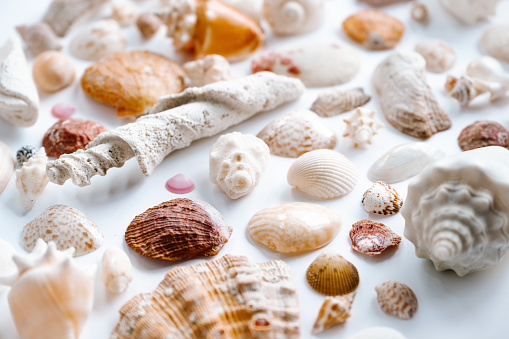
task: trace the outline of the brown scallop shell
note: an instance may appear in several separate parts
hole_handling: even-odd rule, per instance
[[[112,106],[116,109],[118,116],[140,115],[148,112],[160,96],[181,92],[184,87],[184,71],[177,63],[162,56],[148,51],[131,51],[109,54],[99,59],[90,67],[86,69],[81,79],[81,84],[84,91],[94,99]]]
[[[416,296],[410,287],[405,284],[396,281],[390,280],[378,284],[374,287],[377,294],[377,300],[379,305],[383,311],[389,314],[405,320],[411,319],[416,311],[418,304]]]
[[[463,129],[458,137],[458,143],[460,148],[465,151],[488,146],[499,146],[509,148],[509,131],[499,123],[491,121],[477,121]]]
[[[326,251],[318,256],[309,266],[306,273],[306,277],[309,284],[314,290],[322,294],[330,296],[344,295],[355,291],[359,283],[359,276],[356,267],[337,253],[332,251]]]
[[[228,240],[232,231],[231,226],[227,225],[218,211],[208,203],[197,199],[177,198],[160,204],[135,217],[128,227],[125,233],[125,240],[128,246],[132,247],[137,253],[153,259],[173,261],[193,257],[197,255],[212,256],[217,254]]]
[[[350,233],[350,238],[352,242],[352,249],[357,252],[369,255],[376,255],[381,253],[387,248],[391,246],[397,246],[401,241],[401,237],[392,231],[390,228],[383,224],[372,220],[364,219],[353,224]]]

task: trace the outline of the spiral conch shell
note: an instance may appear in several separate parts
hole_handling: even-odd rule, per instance
[[[245,134],[238,132],[234,132],[228,134],[222,135],[213,146],[209,155],[209,179],[214,183],[232,199],[237,199],[247,194],[253,190],[256,185],[259,178],[266,166],[269,158],[270,152],[269,148],[265,142],[253,135]]]
[[[351,293],[344,296],[327,297],[321,307],[319,313],[312,330],[313,334],[317,334],[328,328],[338,324],[344,323],[350,316],[350,309],[354,299],[355,293]]]
[[[41,147],[37,153],[31,157],[28,161],[24,163],[22,168],[16,171],[16,187],[20,196],[20,201],[23,211],[26,212],[30,211],[48,183],[50,182],[46,174],[46,165],[48,161],[44,147]]]
[[[460,276],[489,267],[497,263],[509,247],[509,198],[507,194],[509,187],[507,172],[509,168],[509,150],[498,146],[489,146],[461,153],[439,161],[429,166],[409,184],[407,197],[401,212],[405,220],[405,237],[415,244],[416,256],[432,260],[437,270],[452,269]]]
[[[361,145],[372,144],[372,139],[374,135],[378,134],[378,130],[386,126],[375,117],[375,110],[372,110],[364,108],[357,108],[353,114],[348,118],[343,120],[346,125],[346,130],[342,137],[350,137],[353,141],[355,147]]]
[[[273,32],[278,35],[290,35],[307,33],[316,29],[324,22],[325,12],[325,0],[265,0],[263,10],[265,18],[272,28]]]

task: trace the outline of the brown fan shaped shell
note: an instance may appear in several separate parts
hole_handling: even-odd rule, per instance
[[[344,295],[355,291],[359,283],[359,276],[356,267],[337,253],[331,251],[327,251],[319,255],[311,264],[308,268],[306,273],[306,277],[309,284],[314,290],[322,294],[330,296]]]
[[[383,224],[372,220],[364,219],[353,224],[350,233],[350,238],[352,242],[352,249],[357,252],[369,255],[375,255],[379,254],[387,248],[391,246],[397,246],[401,241],[401,237],[392,231],[390,228]]]
[[[154,259],[173,261],[193,257],[197,255],[211,256],[217,254],[228,240],[232,232],[232,228],[224,220],[217,210],[206,202],[195,199],[180,198],[164,202],[135,217],[128,227],[125,233],[125,242],[141,255]]]

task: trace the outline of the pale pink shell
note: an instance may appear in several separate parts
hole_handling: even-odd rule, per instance
[[[405,284],[392,280],[378,283],[375,287],[375,291],[377,292],[377,300],[379,305],[383,311],[389,314],[405,320],[411,319],[416,311],[418,303],[415,295],[411,288]]]
[[[392,231],[390,228],[383,224],[369,219],[364,219],[353,224],[350,233],[350,238],[352,242],[352,249],[357,252],[369,255],[378,255],[390,246],[397,246],[401,241],[401,237]]]
[[[75,108],[73,105],[64,103],[57,103],[51,110],[51,114],[56,118],[61,119],[65,119],[70,117],[75,112]]]
[[[173,193],[179,194],[183,194],[191,192],[194,188],[194,184],[188,177],[183,174],[179,173],[171,178],[166,182],[166,186],[167,190]]]

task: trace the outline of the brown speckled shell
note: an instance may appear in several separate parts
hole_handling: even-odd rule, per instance
[[[363,195],[362,202],[365,212],[383,215],[393,215],[399,212],[403,204],[403,201],[395,189],[383,181],[376,181]]]
[[[376,255],[381,253],[387,248],[391,246],[397,246],[401,241],[401,237],[392,231],[390,228],[383,224],[369,219],[364,219],[353,224],[349,234],[352,242],[352,249],[357,252],[369,255]]]
[[[322,294],[330,296],[344,295],[355,291],[359,283],[359,275],[355,266],[337,253],[330,251],[326,251],[318,256],[309,266],[306,273],[306,278],[310,286],[316,291]]]
[[[383,311],[389,314],[405,320],[411,319],[416,311],[418,303],[415,295],[411,288],[404,284],[393,280],[378,283],[375,287],[375,291],[377,292],[377,300],[379,305]]]
[[[458,137],[458,143],[460,148],[465,151],[488,146],[499,146],[507,148],[509,147],[509,131],[499,123],[491,121],[477,121],[463,129]]]
[[[193,257],[197,255],[211,256],[217,254],[228,240],[232,232],[232,228],[224,220],[217,210],[207,203],[196,199],[178,198],[160,204],[135,217],[128,227],[125,233],[125,240],[128,246],[132,247],[137,253],[153,259],[173,261]]]

